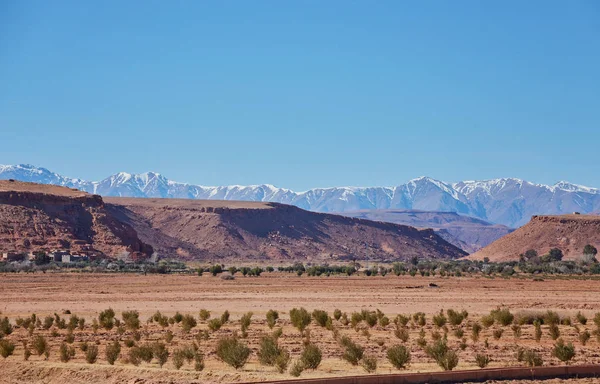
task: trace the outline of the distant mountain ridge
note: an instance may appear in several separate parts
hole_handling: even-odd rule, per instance
[[[456,183],[448,183],[426,177],[420,177],[394,187],[343,187],[317,188],[299,192],[266,184],[247,186],[203,186],[174,182],[157,173],[151,172],[139,174],[118,173],[100,181],[92,182],[63,176],[43,168],[30,165],[0,165],[0,179],[11,179],[40,183],[61,185],[105,196],[178,198],[257,201],[290,204],[308,210],[319,212],[343,212],[370,209],[407,209],[454,212],[515,228],[527,223],[532,215],[545,214],[563,214],[575,211],[586,213],[600,211],[600,189],[582,186],[562,181],[552,186],[534,183],[514,178],[505,178],[480,181],[464,181]]]
[[[360,211],[350,211],[338,213],[341,215],[376,221],[388,222],[420,228],[431,228],[441,237],[452,244],[470,253],[475,252],[513,231],[506,226],[498,224],[492,224],[480,219],[462,215],[452,212],[442,212],[411,210],[362,210]]]

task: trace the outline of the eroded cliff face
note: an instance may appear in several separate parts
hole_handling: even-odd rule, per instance
[[[322,262],[358,259],[356,260],[405,261],[414,256],[429,259],[452,259],[465,256],[465,252],[445,241],[431,230],[421,230],[407,226],[311,212],[293,206],[274,203],[264,203],[200,200],[162,199],[106,198],[108,209],[113,216],[135,228],[143,241],[149,243],[163,256],[177,256],[185,259],[218,260],[268,260],[285,262],[306,261]]]
[[[546,215],[533,216],[530,222],[522,227],[496,241],[471,256],[475,259],[482,259],[486,257],[493,261],[502,261],[519,260],[519,255],[530,249],[534,249],[541,255],[546,253],[552,248],[560,248],[567,259],[575,259],[583,254],[583,249],[588,243],[600,249],[600,217],[592,215],[574,215],[567,215],[550,216]]]
[[[69,249],[74,252],[99,252],[109,257],[113,257],[126,253],[136,253],[140,256],[152,254],[152,248],[141,241],[132,227],[115,219],[106,210],[101,196],[88,194],[66,188],[57,190],[55,186],[46,191],[36,188],[34,183],[29,189],[28,183],[5,182],[0,187],[0,251],[29,251],[59,249]]]

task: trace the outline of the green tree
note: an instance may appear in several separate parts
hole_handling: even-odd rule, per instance
[[[547,260],[550,261],[561,261],[563,257],[563,253],[560,249],[556,248],[552,248],[548,253],[547,256]]]
[[[537,251],[533,249],[528,249],[524,254],[525,259],[527,260],[531,260],[538,257],[538,255]]]
[[[583,250],[584,255],[589,255],[596,256],[598,252],[596,248],[593,246],[589,244],[586,244]]]

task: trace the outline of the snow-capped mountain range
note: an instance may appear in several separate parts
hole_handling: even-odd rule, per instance
[[[513,227],[517,227],[527,223],[533,214],[561,214],[575,211],[586,213],[600,211],[600,189],[577,185],[562,181],[551,186],[533,183],[515,178],[505,178],[481,181],[464,181],[456,183],[448,183],[425,177],[420,177],[394,187],[343,187],[317,188],[302,192],[266,185],[238,186],[240,185],[210,187],[174,182],[157,173],[151,172],[139,174],[118,173],[100,181],[92,182],[80,179],[68,178],[43,168],[30,165],[0,165],[0,178],[66,186],[105,196],[148,197],[264,201],[296,205],[301,208],[319,212],[342,212],[369,209],[414,209],[418,210],[454,212]]]

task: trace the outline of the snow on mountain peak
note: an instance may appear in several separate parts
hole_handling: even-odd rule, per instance
[[[600,211],[600,190],[562,181],[551,186],[533,183],[515,178],[501,178],[479,181],[475,180],[463,181],[451,184],[428,177],[422,176],[395,187],[340,187],[318,188],[297,192],[267,184],[244,186],[240,185],[220,186],[201,186],[171,181],[155,171],[136,174],[121,172],[97,182],[93,182],[65,177],[43,168],[25,164],[15,165],[0,165],[0,179],[11,179],[40,183],[61,185],[107,196],[152,197],[259,201],[284,203],[319,212],[340,212],[367,209],[416,209],[455,212],[514,227],[526,223],[533,214],[558,214],[579,211],[583,213]]]

